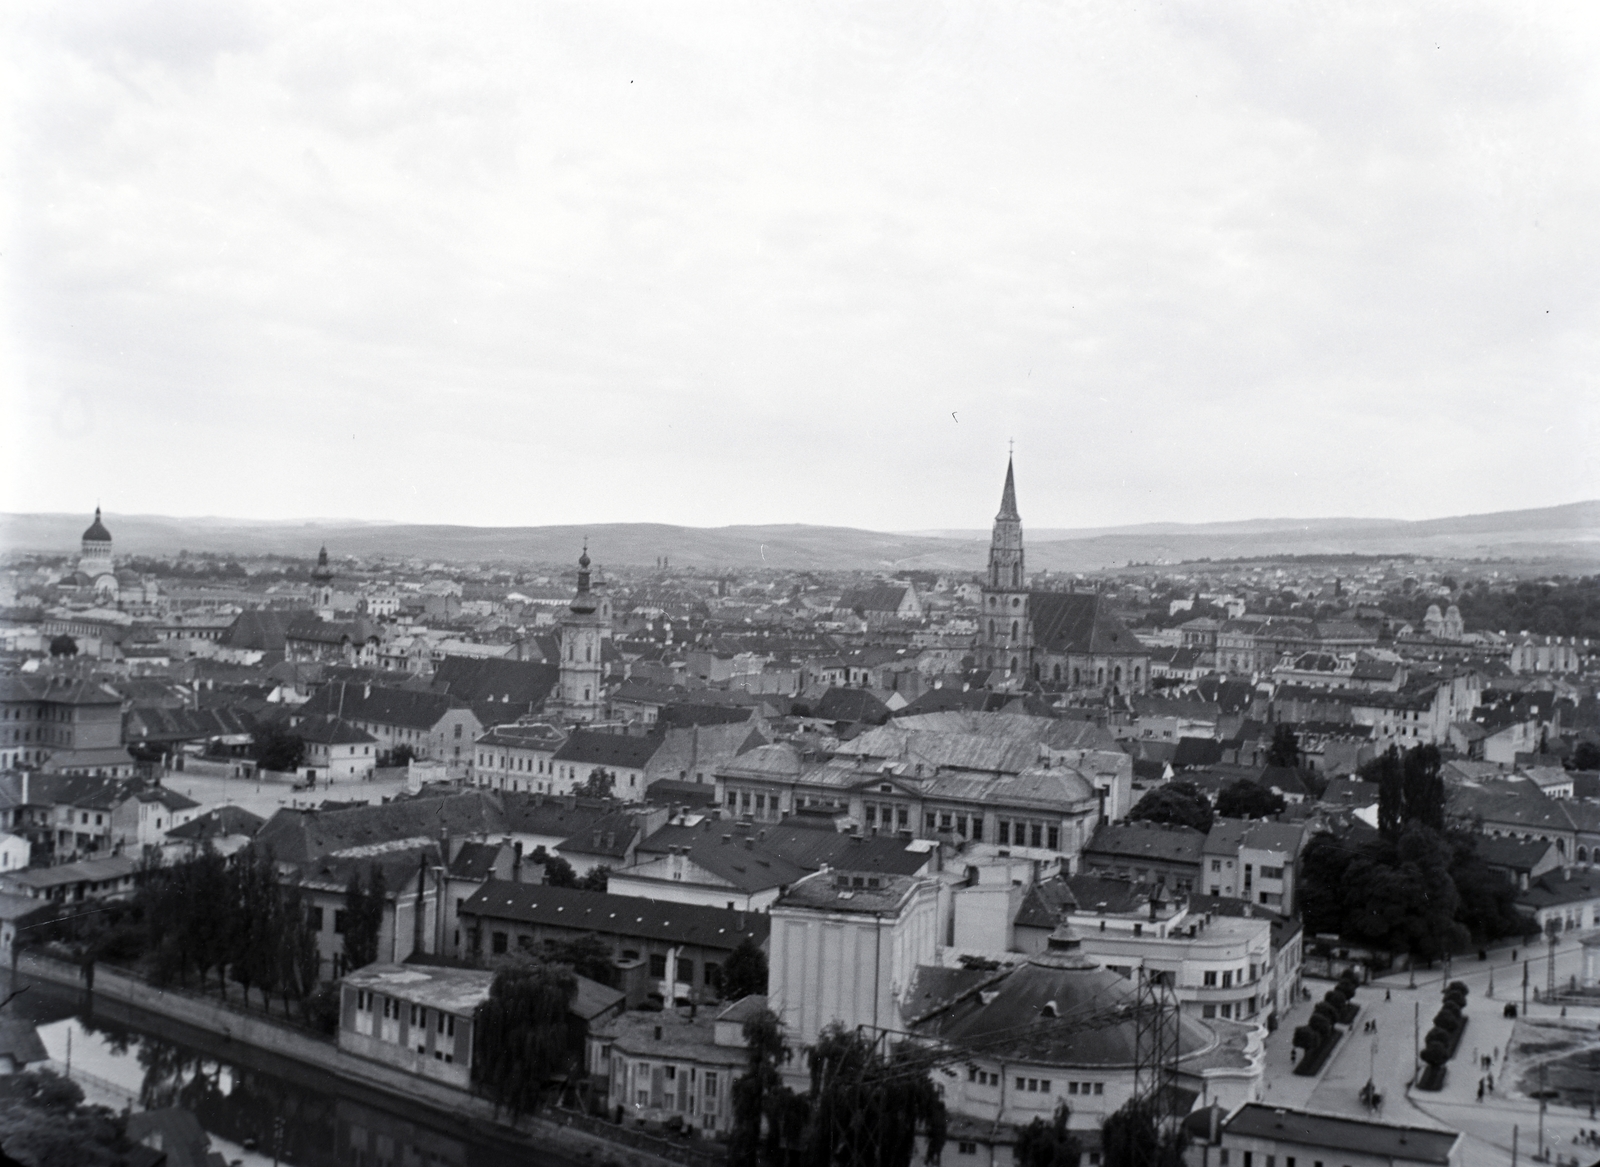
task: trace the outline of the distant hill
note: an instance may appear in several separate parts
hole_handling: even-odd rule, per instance
[[[264,521],[106,514],[119,553],[169,555],[181,550],[245,555],[269,553],[310,557],[324,544],[336,556],[412,556],[441,561],[495,561],[560,564],[574,560],[585,538],[600,564],[649,565],[664,555],[676,566],[848,570],[981,570],[986,554],[987,530],[892,533],[797,524],[697,528],[660,524],[611,524],[501,528],[328,520]],[[1295,554],[1413,554],[1449,558],[1513,558],[1550,561],[1565,570],[1591,570],[1600,565],[1600,500],[1547,508],[1417,521],[1358,519],[1263,519],[1211,524],[1155,524],[1087,530],[1027,530],[1028,562],[1032,570],[1083,571],[1140,563]],[[87,516],[57,514],[0,514],[0,548],[61,554],[75,553]]]

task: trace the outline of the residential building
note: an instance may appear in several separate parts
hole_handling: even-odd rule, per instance
[[[320,779],[326,786],[338,780],[352,781],[371,777],[377,764],[376,752],[378,738],[349,721],[331,715],[306,718],[298,724],[295,731],[305,744],[305,753],[301,767],[304,777],[315,781]]]
[[[571,790],[571,783],[557,783],[554,764],[555,751],[566,741],[566,735],[551,725],[543,722],[531,724],[496,725],[477,738],[474,744],[473,782],[479,787],[503,791],[549,794],[568,794]]]
[[[1165,885],[1171,892],[1180,894],[1202,889],[1203,848],[1207,836],[1192,827],[1139,821],[1100,825],[1083,851],[1079,868],[1084,873],[1112,876],[1133,881]]]
[[[35,867],[12,873],[0,872],[0,893],[59,904],[81,903],[93,900],[130,900],[135,893],[139,861],[126,856],[109,856],[46,867]]]
[[[324,686],[289,716],[289,726],[294,729],[316,717],[334,717],[372,735],[379,755],[401,746],[409,747],[418,759],[444,761],[453,774],[469,774],[473,755],[473,743],[483,730],[470,705],[448,694],[337,681]]]
[[[112,850],[136,857],[143,855],[147,848],[158,849],[165,843],[169,831],[193,820],[200,812],[200,804],[180,793],[164,786],[140,784],[130,788],[113,804],[110,820]]]
[[[611,796],[624,801],[638,802],[644,799],[647,786],[646,770],[651,759],[661,747],[663,739],[658,735],[642,736],[578,728],[573,730],[551,757],[555,778],[552,793],[563,794],[581,789],[598,770],[612,777]]]
[[[107,685],[81,678],[22,674],[0,677],[0,768],[49,766],[57,773],[106,777],[131,777],[133,762],[123,745],[122,697]]]
[[[487,999],[495,975],[489,971],[413,964],[376,963],[344,974],[340,987],[341,1005],[337,1041],[340,1048],[379,1063],[465,1090],[470,1090],[475,1010]]]
[[[682,1015],[677,1011],[621,1013],[591,1030],[592,1072],[606,1087],[607,1110],[619,1121],[664,1122],[677,1117],[688,1131],[712,1138],[725,1137],[732,1124],[732,1083],[748,1069],[749,1057],[742,1031],[743,1022],[766,1005],[763,997],[753,996],[731,1003],[717,1013]]]

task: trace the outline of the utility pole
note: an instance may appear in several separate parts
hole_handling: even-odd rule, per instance
[[[1546,1157],[1544,1130],[1544,1122],[1547,1103],[1546,1097],[1547,1073],[1547,1062],[1540,1062],[1540,1088],[1538,1122],[1537,1156],[1541,1159]]]
[[[1528,1006],[1529,984],[1530,977],[1529,968],[1529,962],[1526,958],[1523,963],[1522,992],[1522,1012],[1525,1017]]]
[[[1420,1002],[1414,1000],[1414,1067],[1412,1084],[1416,1085],[1420,1079],[1420,1055],[1421,1051],[1420,1032]]]
[[[1554,963],[1556,954],[1557,940],[1556,934],[1552,933],[1549,937],[1549,943],[1547,961],[1547,1001],[1553,1002],[1556,988],[1555,971]]]

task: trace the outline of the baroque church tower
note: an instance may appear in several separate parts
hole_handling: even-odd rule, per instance
[[[1031,663],[1032,637],[1021,519],[1016,500],[1013,462],[1009,458],[999,513],[995,517],[989,554],[988,573],[983,590],[980,635],[980,655],[985,667],[1004,671],[1012,677],[1020,679],[1028,675]]]
[[[602,650],[610,620],[609,598],[592,590],[590,564],[586,545],[579,560],[577,591],[561,623],[559,675],[559,702],[562,712],[574,721],[587,722],[599,720],[604,711]]]

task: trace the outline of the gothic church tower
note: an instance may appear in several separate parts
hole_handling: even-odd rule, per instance
[[[609,626],[610,616],[609,599],[592,591],[590,561],[586,545],[579,561],[577,591],[561,623],[559,677],[559,703],[563,712],[574,721],[589,722],[600,719],[604,710],[603,685],[602,643]]]
[[[1001,670],[1020,680],[1030,672],[1032,639],[1020,513],[1017,508],[1013,461],[1009,459],[1000,508],[994,522],[987,575],[983,591],[980,637],[980,658],[985,667]]]

